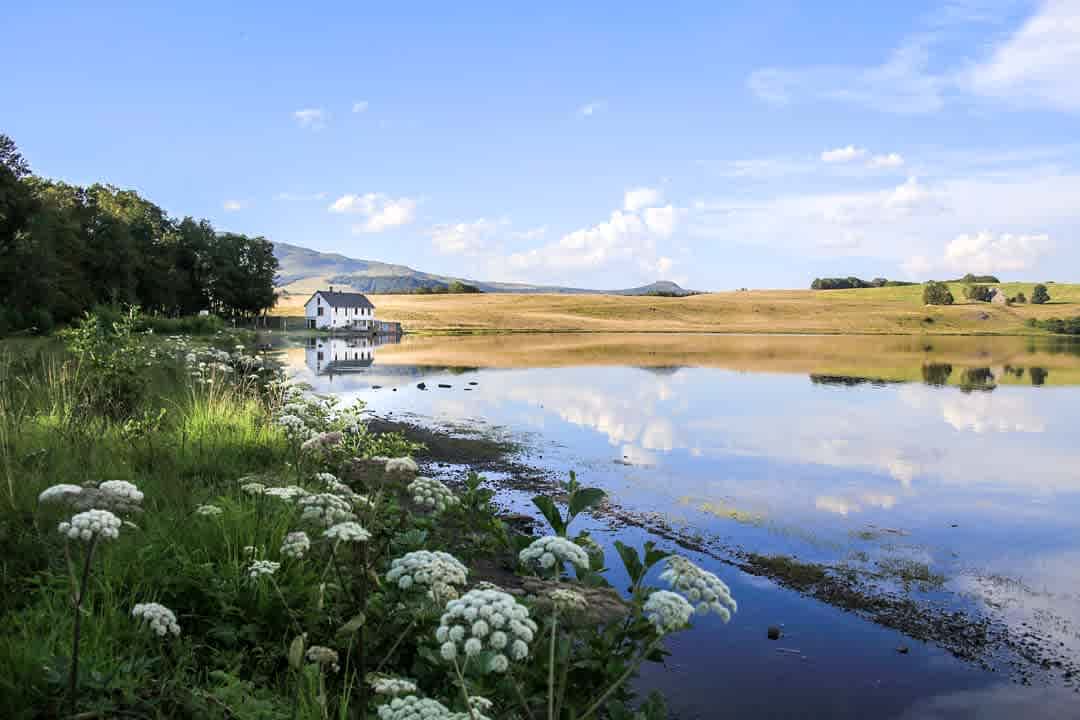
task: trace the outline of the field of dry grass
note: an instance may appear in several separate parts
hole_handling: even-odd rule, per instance
[[[1029,334],[1036,332],[1024,324],[1027,319],[1080,315],[1080,285],[1050,284],[1052,302],[1045,305],[1020,305],[1011,307],[963,301],[961,285],[952,287],[958,304],[946,307],[922,305],[920,286],[828,291],[792,290],[763,290],[716,293],[680,298],[591,295],[528,295],[506,294],[457,295],[371,295],[380,319],[400,321],[409,332],[692,332],[874,334]],[[295,291],[281,300],[274,314],[300,316],[308,295]],[[1021,289],[1030,297],[1031,283],[1004,284],[1009,295]]]

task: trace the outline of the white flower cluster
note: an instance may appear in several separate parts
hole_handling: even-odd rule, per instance
[[[551,569],[558,563],[560,571],[563,564],[567,562],[586,570],[589,566],[589,557],[587,551],[568,539],[556,536],[546,536],[536,540],[520,552],[519,557],[523,564],[535,563],[545,569]]]
[[[208,517],[216,517],[222,515],[224,511],[220,507],[210,504],[204,504],[197,507],[195,511],[197,515]]]
[[[382,675],[368,675],[368,681],[376,694],[394,696],[405,695],[417,692],[417,684],[413,681],[408,679]]]
[[[728,587],[718,576],[699,567],[685,557],[679,556],[672,556],[667,559],[667,567],[660,577],[671,585],[676,590],[685,595],[690,602],[696,605],[697,612],[703,614],[713,611],[726,622],[730,620],[731,612],[737,611],[737,605]]]
[[[91,509],[74,515],[69,521],[61,522],[58,527],[59,532],[74,540],[90,541],[94,539],[114,539],[118,537],[121,520],[109,510]]]
[[[577,591],[564,588],[558,588],[551,591],[548,595],[554,605],[559,611],[568,613],[582,611],[588,607],[588,603],[587,599],[584,595]]]
[[[327,647],[315,645],[309,648],[306,654],[308,660],[321,666],[325,666],[335,672],[339,670],[338,662],[339,658],[337,651]]]
[[[341,482],[333,475],[329,473],[318,473],[315,478],[322,483],[326,491],[331,494],[336,495],[355,505],[363,505],[370,506],[371,502],[367,497],[356,493],[347,485]]]
[[[343,437],[343,433],[336,431],[315,434],[307,440],[302,443],[301,450],[305,452],[326,451],[341,444]]]
[[[467,568],[454,556],[446,552],[421,550],[412,552],[393,560],[386,576],[388,581],[396,584],[401,590],[408,590],[415,585],[425,588],[428,596],[437,601],[445,600],[457,596],[457,590],[452,586],[465,584],[467,580]]]
[[[314,432],[301,417],[293,414],[285,414],[278,417],[276,423],[281,426],[286,436],[290,441],[302,443],[309,439],[313,436]]]
[[[176,636],[180,635],[180,627],[172,610],[158,603],[140,603],[135,605],[132,611],[132,616],[141,620],[158,636],[169,634]]]
[[[418,477],[408,485],[407,490],[411,493],[413,501],[417,504],[438,512],[444,512],[448,507],[458,504],[459,500],[448,487],[438,480],[426,477]]]
[[[651,593],[643,606],[643,610],[648,621],[653,624],[658,634],[665,634],[685,628],[694,612],[694,607],[682,596],[671,591],[662,590]]]
[[[133,484],[129,482],[121,480],[111,480],[100,483],[98,489],[117,504],[122,505],[140,505],[145,495]]]
[[[58,484],[50,487],[41,492],[38,498],[39,503],[66,503],[73,499],[73,497],[82,493],[84,489],[80,486],[71,484]]]
[[[525,659],[537,628],[526,607],[517,603],[512,595],[498,590],[473,589],[461,598],[448,602],[436,634],[437,641],[441,644],[440,653],[446,661],[454,660],[462,650],[467,658],[475,657],[486,649],[494,652],[487,670],[500,673],[508,670],[509,662],[507,655],[516,662]]]
[[[358,523],[354,521],[348,521],[336,524],[324,532],[325,536],[337,542],[365,542],[370,539],[371,534]]]
[[[411,457],[403,457],[399,458],[388,459],[385,466],[385,474],[392,474],[413,475],[417,473],[419,469],[417,464]]]
[[[247,482],[242,484],[240,490],[247,494],[254,495],[264,495],[267,489],[266,485],[260,482]]]
[[[309,494],[307,490],[301,487],[294,485],[281,487],[268,487],[262,492],[265,496],[275,498],[286,502],[290,502],[298,498],[303,498]]]
[[[297,559],[302,559],[310,549],[311,543],[309,536],[303,531],[289,532],[284,539],[280,549],[281,556]]]
[[[256,560],[251,563],[248,570],[249,576],[253,579],[257,580],[264,576],[272,576],[280,567],[280,563],[266,560]]]
[[[436,700],[409,695],[404,697],[397,697],[389,703],[378,707],[378,714],[379,720],[457,720],[458,717],[467,718],[466,714],[453,713]]]
[[[61,484],[52,486],[43,491],[38,497],[39,503],[66,504],[75,509],[83,510],[90,509],[104,509],[116,512],[138,511],[144,498],[143,493],[132,483],[120,480],[104,481],[96,487],[92,485],[79,486],[70,484]]]
[[[330,527],[339,523],[356,520],[356,516],[352,511],[352,507],[348,501],[336,495],[328,493],[306,495],[297,501],[302,509],[301,520],[321,525],[325,527]]]

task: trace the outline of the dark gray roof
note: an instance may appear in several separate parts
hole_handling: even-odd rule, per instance
[[[340,292],[333,292],[321,290],[314,293],[312,297],[316,294],[321,295],[331,307],[355,307],[374,308],[374,306],[366,296],[362,293]]]

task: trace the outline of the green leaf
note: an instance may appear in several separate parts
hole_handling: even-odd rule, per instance
[[[563,519],[560,512],[554,502],[549,498],[545,496],[537,496],[533,498],[533,502],[539,509],[552,527],[558,536],[565,536],[566,530],[566,524]]]
[[[288,653],[288,664],[294,669],[299,669],[303,664],[306,640],[306,634],[302,634],[295,637],[290,645]]]
[[[616,549],[630,578],[632,584],[637,583],[644,574],[645,570],[640,560],[636,549],[625,544],[620,541],[616,541],[615,544]]]
[[[649,541],[644,544],[645,554],[645,565],[647,570],[671,555],[672,553],[661,550],[657,550],[653,541]]]
[[[350,635],[355,633],[366,623],[366,618],[363,613],[359,613],[337,631],[337,635]]]
[[[606,497],[606,493],[602,489],[596,488],[580,488],[573,493],[570,497],[569,506],[569,513],[571,518],[586,510],[598,505]]]

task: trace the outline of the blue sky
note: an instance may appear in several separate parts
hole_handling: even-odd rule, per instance
[[[666,277],[699,289],[805,286],[816,274],[940,278],[971,270],[1020,279],[1069,279],[1080,258],[1080,1],[964,0],[892,3],[835,2],[517,3],[182,3],[171,9],[124,3],[56,3],[43,0],[7,9],[0,63],[9,68],[0,100],[0,131],[12,135],[37,173],[78,183],[101,181],[136,189],[174,214],[207,217],[219,227],[327,251],[480,279],[622,287]]]

